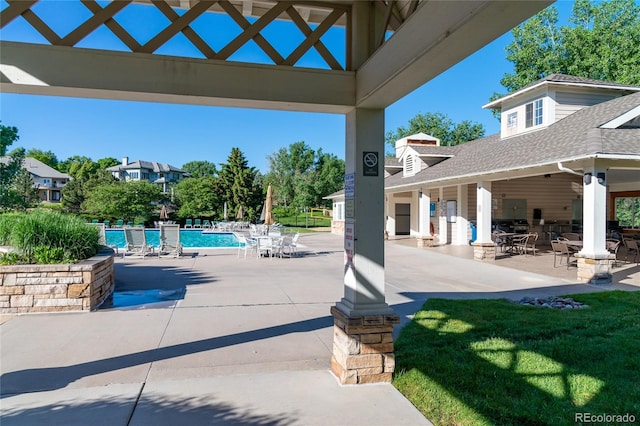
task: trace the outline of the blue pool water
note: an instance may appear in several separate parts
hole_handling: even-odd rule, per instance
[[[234,248],[238,247],[238,243],[237,239],[233,233],[202,233],[202,230],[180,229],[180,241],[185,248]],[[106,229],[106,239],[107,245],[114,245],[120,248],[125,248],[125,241],[124,230],[120,229]],[[159,245],[159,229],[146,229],[145,232],[147,243],[157,248]]]

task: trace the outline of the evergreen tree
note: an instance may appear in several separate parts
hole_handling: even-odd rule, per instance
[[[229,217],[235,217],[239,208],[243,207],[243,218],[246,220],[252,220],[257,218],[259,208],[263,202],[262,188],[258,185],[259,179],[257,179],[259,173],[254,167],[249,167],[248,162],[242,152],[239,148],[233,147],[226,163],[221,164],[221,168],[218,175],[219,181],[219,189],[220,195],[219,199],[218,214],[222,217],[224,203],[227,201]]]

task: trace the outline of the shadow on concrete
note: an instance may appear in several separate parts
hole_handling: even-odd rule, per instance
[[[2,385],[0,399],[19,393],[25,383],[38,383],[30,392],[36,392],[60,389],[82,378],[107,372],[145,364],[153,362],[222,348],[254,341],[295,333],[303,333],[333,326],[333,316],[325,316],[318,318],[295,322],[238,333],[153,349],[67,366],[31,369],[5,373],[0,378]]]
[[[155,424],[179,424],[202,425],[218,424],[284,426],[296,423],[291,417],[291,413],[275,415],[259,415],[251,413],[251,407],[239,408],[224,402],[220,402],[210,397],[185,398],[151,397],[145,394],[136,405],[135,398],[112,397],[102,398],[89,402],[62,401],[25,409],[4,409],[0,418],[3,426],[20,425],[64,425],[69,426],[80,425],[85,426],[89,420],[93,425],[127,425],[146,424],[151,421]]]
[[[139,263],[116,263],[114,267],[115,283],[114,293],[101,305],[99,309],[134,309],[167,308],[174,307],[178,300],[183,299],[186,293],[187,286],[209,283],[217,281],[214,277],[199,272],[195,272],[189,269],[171,266],[144,265]],[[146,278],[142,281],[140,277]]]

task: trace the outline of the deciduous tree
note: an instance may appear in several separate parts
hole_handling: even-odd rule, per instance
[[[395,142],[400,139],[418,133],[424,133],[440,139],[441,146],[451,146],[483,137],[485,133],[484,125],[466,120],[456,124],[447,115],[439,113],[432,113],[418,114],[409,120],[407,127],[402,126],[397,128],[394,132],[388,132],[386,136],[386,141],[395,151]]]
[[[614,0],[598,2],[589,0],[576,0],[567,26],[559,26],[557,9],[553,4],[512,30],[513,40],[506,48],[507,58],[514,66],[514,72],[505,74],[500,82],[508,92],[513,92],[548,75],[556,73],[633,85],[640,85],[639,63],[640,59],[640,5],[632,0]],[[503,94],[493,93],[491,100],[499,99]]]

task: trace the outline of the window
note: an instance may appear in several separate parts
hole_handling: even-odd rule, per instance
[[[130,172],[129,175],[131,179],[138,179],[139,177],[139,172],[135,171],[137,172]]]
[[[629,197],[615,197],[615,217],[621,227],[627,229],[640,229],[640,196],[636,197],[631,196]]]
[[[507,127],[509,128],[513,128],[517,127],[517,112],[513,112],[513,113],[508,114],[507,119]]]
[[[543,123],[543,102],[541,98],[536,101],[526,104],[525,109],[525,125],[527,128],[540,125]]]
[[[149,180],[149,173],[147,173],[143,172],[141,175],[143,180]]]

